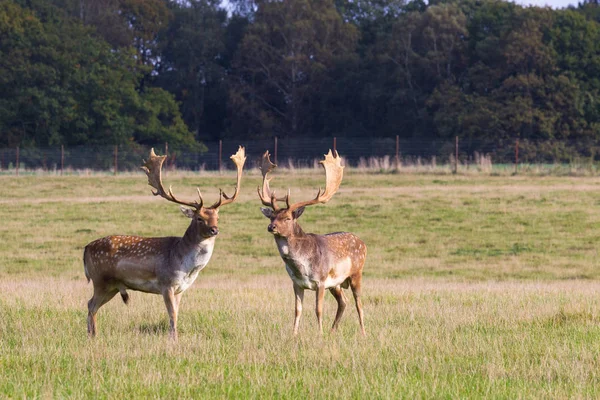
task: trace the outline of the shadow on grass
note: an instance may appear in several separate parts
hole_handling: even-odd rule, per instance
[[[161,335],[168,334],[170,327],[168,321],[162,321],[158,323],[146,323],[140,324],[137,328],[139,333],[143,334],[152,335]]]

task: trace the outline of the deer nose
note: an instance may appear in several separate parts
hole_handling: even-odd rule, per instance
[[[268,230],[269,232],[273,232],[274,230],[274,226],[273,224],[269,224],[268,226]]]
[[[216,236],[219,232],[217,227],[211,227],[210,230],[210,232],[212,236]]]

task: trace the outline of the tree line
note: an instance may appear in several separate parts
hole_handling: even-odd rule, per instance
[[[224,5],[220,0],[1,0],[0,5],[0,147],[102,144],[134,146],[168,142],[173,149],[203,151],[203,142],[228,138],[245,141],[265,138],[392,137],[418,141],[451,139],[458,135],[462,141],[500,145],[518,140],[561,158],[573,153],[589,155],[600,141],[600,8],[597,0],[590,0],[568,9],[526,7],[500,0],[283,0],[231,0]]]

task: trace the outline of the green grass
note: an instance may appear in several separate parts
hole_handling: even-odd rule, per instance
[[[182,235],[188,222],[175,205],[152,196],[142,173],[123,176],[59,177],[37,176],[1,177],[0,221],[0,397],[139,398],[466,398],[598,398],[600,389],[600,277],[597,240],[600,235],[600,178],[591,177],[365,174],[347,171],[341,190],[328,204],[308,208],[300,220],[305,231],[318,233],[345,230],[358,234],[369,247],[363,286],[367,338],[360,336],[356,311],[349,306],[337,334],[317,334],[313,292],[307,292],[299,337],[292,338],[293,292],[272,238],[267,232],[256,191],[261,177],[254,171],[244,177],[239,201],[222,208],[214,256],[195,284],[184,294],[180,311],[178,343],[169,340],[167,315],[161,297],[132,291],[129,307],[116,298],[98,312],[98,338],[89,341],[86,334],[86,304],[93,290],[83,277],[82,249],[89,241],[110,234],[133,234],[149,236]],[[169,174],[164,181],[181,197],[192,197],[198,184],[207,202],[215,201],[218,186],[230,193],[235,177],[230,174]],[[319,174],[276,172],[272,185],[280,194],[290,185],[293,201],[312,197],[324,180]],[[326,295],[325,323],[332,324],[336,301]]]

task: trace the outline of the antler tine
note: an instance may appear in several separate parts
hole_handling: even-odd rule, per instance
[[[269,183],[272,178],[268,178],[268,173],[278,165],[271,163],[269,151],[267,150],[262,157],[260,168],[263,178],[262,189],[260,186],[257,188],[259,197],[263,205],[270,207],[275,211],[279,209],[276,203],[277,199],[276,200],[275,192],[270,190]]]
[[[219,200],[210,208],[219,208],[219,207],[233,202],[238,197],[241,182],[242,170],[246,160],[245,151],[245,147],[239,146],[238,150],[235,154],[230,157],[233,161],[237,168],[237,180],[234,194],[231,197],[227,195],[220,189]]]
[[[288,209],[292,211],[305,206],[328,202],[338,190],[342,180],[344,167],[341,164],[341,158],[337,152],[333,155],[330,149],[324,160],[320,161],[325,170],[326,176],[326,186],[324,190],[320,188],[315,198],[311,200],[292,204],[290,207],[289,202],[289,193],[286,200],[288,205]]]
[[[152,147],[148,161],[145,161],[143,166],[141,167],[145,172],[148,178],[148,184],[157,191],[152,191],[153,195],[157,196],[159,195],[169,201],[194,208],[198,210],[202,208],[203,202],[202,198],[198,189],[200,202],[188,202],[177,199],[174,195],[170,186],[168,191],[165,190],[162,183],[162,175],[161,177],[162,166],[167,156],[157,156]]]

